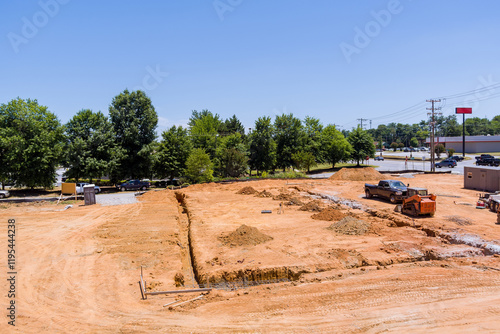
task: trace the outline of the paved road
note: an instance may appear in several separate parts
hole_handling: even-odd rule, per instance
[[[413,152],[412,154],[405,152],[383,152],[383,156],[387,159],[383,161],[376,161],[372,159],[369,160],[368,164],[374,166],[379,166],[374,169],[381,171],[391,171],[414,170],[429,171],[431,170],[430,159],[430,154],[427,152]],[[475,158],[476,154],[465,155],[471,159],[458,162],[456,167],[452,168],[436,168],[436,171],[446,171],[450,170],[454,174],[464,175],[464,166],[475,166]],[[309,176],[312,178],[327,178],[335,173],[324,173]],[[389,156],[405,157],[407,156],[409,160],[406,163],[405,160],[388,159]],[[486,167],[489,168],[500,168],[500,167]],[[377,152],[377,156],[381,153]],[[414,159],[410,160],[412,156]],[[425,157],[425,160],[421,159]]]

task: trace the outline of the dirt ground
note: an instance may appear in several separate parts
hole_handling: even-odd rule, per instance
[[[103,333],[180,332],[211,333],[215,332],[358,333],[395,332],[430,333],[497,332],[500,327],[500,229],[494,213],[475,208],[478,191],[463,189],[463,175],[417,175],[412,178],[367,173],[338,179],[253,181],[241,183],[196,185],[180,190],[150,191],[140,197],[139,203],[116,206],[75,206],[67,210],[53,203],[0,204],[1,233],[7,241],[7,219],[16,218],[17,314],[16,327],[8,326],[5,316],[0,326],[0,332],[39,333]],[[413,218],[394,212],[394,206],[384,200],[364,198],[364,182],[378,182],[380,177],[399,179],[413,186],[426,187],[437,196],[437,211],[434,217]],[[199,299],[200,293],[150,295],[144,301],[138,284],[142,265],[147,292],[208,287],[214,288]],[[7,285],[3,285],[1,306],[8,306]],[[0,280],[6,282],[7,270],[3,264]],[[8,253],[5,242],[1,252]]]

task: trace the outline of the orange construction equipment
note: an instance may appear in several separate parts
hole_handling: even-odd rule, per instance
[[[402,213],[408,214],[413,216],[424,215],[428,215],[433,216],[436,210],[436,195],[432,194],[428,194],[427,189],[423,188],[407,188],[407,197],[403,199],[402,206]]]

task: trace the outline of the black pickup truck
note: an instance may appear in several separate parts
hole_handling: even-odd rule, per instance
[[[489,158],[489,157],[487,158],[477,159],[476,161],[476,165],[479,166],[494,166],[496,167],[500,165],[500,159],[494,158]]]
[[[131,180],[124,183],[116,185],[117,189],[121,191],[132,190],[144,190],[148,189],[151,185],[149,181]]]
[[[395,203],[403,200],[407,194],[407,186],[403,182],[395,180],[381,180],[377,185],[365,184],[365,192],[366,198],[371,198],[375,196],[381,197],[390,200],[391,203]]]

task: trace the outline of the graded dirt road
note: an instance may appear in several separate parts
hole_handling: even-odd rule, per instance
[[[116,206],[76,206],[67,210],[52,203],[14,204],[0,206],[1,234],[7,239],[6,219],[16,218],[16,262],[18,277],[16,288],[16,327],[8,326],[6,316],[0,325],[0,332],[39,333],[104,333],[187,332],[206,333],[221,332],[346,333],[411,332],[430,333],[497,332],[500,324],[500,225],[496,225],[496,215],[486,210],[476,210],[477,191],[463,189],[463,175],[418,175],[414,178],[400,178],[403,182],[425,187],[437,195],[437,211],[434,217],[412,219],[393,211],[393,205],[381,200],[364,198],[363,181],[344,180],[254,181],[245,183],[196,185],[180,190],[151,191],[139,197],[139,203]],[[164,305],[178,300],[185,301],[198,297],[200,293],[149,296],[142,301],[138,281],[142,264],[148,292],[210,286],[214,289],[201,298],[172,308]],[[7,285],[2,285],[1,305],[8,307]],[[5,254],[0,279],[6,282]],[[375,173],[370,183],[379,181]],[[2,254],[8,253],[3,242]]]

